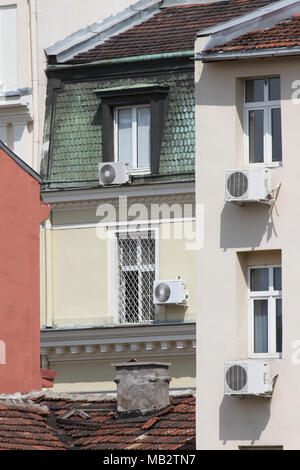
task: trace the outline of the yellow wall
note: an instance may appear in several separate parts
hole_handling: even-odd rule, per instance
[[[102,233],[106,233],[106,239],[99,239],[97,235],[96,226],[87,226],[81,225],[91,223],[91,214],[81,210],[69,212],[64,215],[60,212],[52,214],[52,220],[55,228],[48,231],[48,239],[52,242],[45,246],[45,230],[42,234],[42,253],[41,260],[42,280],[41,284],[42,292],[42,325],[46,325],[46,316],[54,326],[88,325],[114,323],[114,311],[111,299],[111,292],[114,287],[111,271],[110,254],[110,242],[107,238],[107,231],[103,228]],[[195,222],[164,223],[159,225],[159,279],[166,280],[176,279],[179,275],[185,281],[189,294],[188,307],[180,307],[172,305],[159,308],[159,320],[166,321],[190,320],[195,318],[196,314],[195,295],[195,252],[186,249],[188,241],[185,236],[190,236],[190,231],[195,229]],[[75,228],[70,228],[57,222],[77,224]]]
[[[109,390],[116,390],[116,384],[114,383],[115,369],[111,364],[119,361],[97,361],[93,362],[54,363],[50,363],[51,369],[56,370],[57,374],[54,384],[54,391],[86,391]],[[155,361],[171,363],[172,364],[169,370],[170,375],[172,379],[170,383],[170,387],[183,387],[187,386],[191,387],[195,386],[195,358],[185,357],[173,359],[163,358],[155,358]]]

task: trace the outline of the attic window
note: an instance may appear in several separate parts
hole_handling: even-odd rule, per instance
[[[134,106],[116,107],[115,109],[114,124],[114,161],[120,161],[129,162],[131,169],[136,173],[150,173],[150,108],[149,104],[143,104]]]
[[[101,99],[102,115],[102,157],[104,162],[121,161],[126,161],[130,164],[133,174],[146,173],[159,174],[160,148],[162,139],[167,96],[169,87],[164,85],[144,83],[126,86],[94,90]]]

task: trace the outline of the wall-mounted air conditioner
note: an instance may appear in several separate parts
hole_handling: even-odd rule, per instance
[[[246,360],[248,361],[226,362],[224,365],[224,391],[225,395],[235,395],[239,396],[244,395],[253,395],[271,397],[273,389],[269,366],[265,361],[261,360]]]
[[[153,288],[153,304],[170,304],[187,305],[188,292],[185,288],[185,281],[178,279],[176,280],[164,280],[154,281]]]
[[[109,162],[105,163],[99,163],[99,184],[104,186],[115,185],[121,185],[129,182],[129,174],[128,163],[124,162]]]
[[[269,169],[262,167],[250,167],[245,169],[229,169],[225,171],[225,201],[230,202],[238,202],[242,203],[249,202],[270,202],[272,198],[271,199],[270,193],[272,189],[271,186],[271,174]]]

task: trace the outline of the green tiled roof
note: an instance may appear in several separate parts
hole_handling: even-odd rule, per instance
[[[161,84],[169,86],[168,103],[163,137],[161,146],[160,175],[173,175],[177,177],[181,174],[192,173],[194,169],[195,143],[194,128],[194,79],[193,72],[163,73],[157,77],[149,77],[134,79],[122,79],[73,82],[65,82],[62,90],[56,92],[55,113],[53,120],[48,158],[50,158],[48,175],[46,170],[48,163],[45,159],[42,163],[42,174],[50,189],[75,186],[97,186],[98,180],[98,163],[102,161],[102,129],[101,100],[94,91],[122,87],[133,87],[137,84]]]

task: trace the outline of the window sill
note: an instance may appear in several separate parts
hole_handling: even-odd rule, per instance
[[[274,162],[268,163],[262,162],[264,163],[248,163],[248,166],[251,167],[261,167],[270,168],[274,168],[283,167],[282,162]]]
[[[148,168],[142,168],[140,169],[129,169],[129,174],[132,176],[144,176],[149,175],[151,174],[151,170]]]
[[[260,360],[260,359],[265,360],[278,359],[282,359],[282,353],[278,353],[274,354],[255,354],[249,355],[249,359]]]

